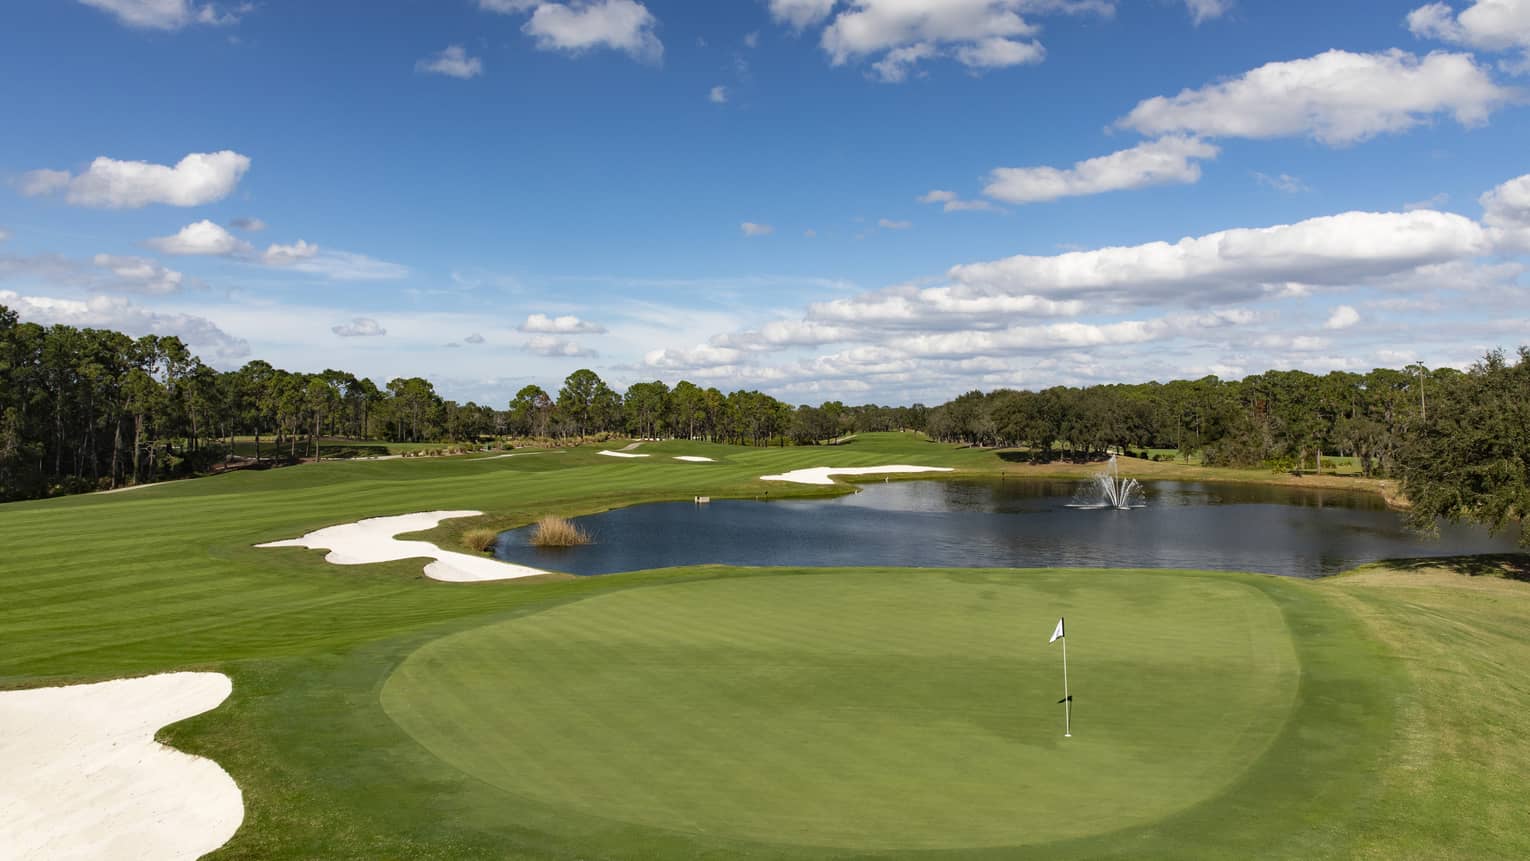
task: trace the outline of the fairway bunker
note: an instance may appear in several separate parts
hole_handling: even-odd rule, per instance
[[[172,749],[153,740],[160,727],[212,710],[233,691],[229,677],[218,673],[171,673],[140,678],[0,693],[0,853],[5,858],[115,858],[193,859],[217,849],[232,837],[244,818],[243,796],[237,784],[216,762]]]
[[[282,548],[327,549],[326,561],[338,565],[362,565],[416,558],[433,559],[422,569],[427,577],[447,582],[479,582],[522,578],[547,574],[544,570],[441,549],[432,542],[399,540],[393,536],[433,529],[443,520],[482,515],[480,511],[435,511],[367,519],[317,530],[296,539],[258,544],[257,548]]]
[[[872,467],[818,467],[793,470],[782,474],[761,476],[762,481],[784,482],[814,485],[834,485],[833,476],[852,476],[894,474],[908,474],[938,472],[953,472],[953,468],[903,465],[888,465]]]

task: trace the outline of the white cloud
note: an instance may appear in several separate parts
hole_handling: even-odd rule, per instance
[[[1196,25],[1222,16],[1229,10],[1232,4],[1232,0],[1185,0],[1193,21]]]
[[[722,104],[727,103],[729,99],[727,86],[713,86],[709,93],[709,101],[715,104]]]
[[[1477,0],[1457,15],[1451,6],[1442,2],[1431,3],[1413,10],[1407,17],[1409,28],[1416,36],[1436,39],[1485,51],[1506,51],[1518,49],[1527,53],[1515,70],[1524,71],[1530,67],[1530,3],[1525,0]]]
[[[159,295],[175,293],[189,285],[183,273],[169,269],[158,263],[147,258],[98,254],[93,259],[94,265],[111,273],[115,280],[94,285],[99,288],[124,290]]]
[[[253,10],[254,4],[246,2],[222,7],[212,3],[197,5],[187,0],[78,0],[83,4],[110,13],[126,26],[144,29],[177,30],[192,24],[227,26],[237,23],[241,16]]]
[[[148,240],[147,244],[160,252],[173,255],[200,255],[223,256],[252,251],[250,245],[234,236],[221,226],[209,220],[203,220],[183,227],[176,235]]]
[[[624,52],[642,62],[659,62],[663,54],[663,45],[653,31],[658,22],[644,5],[634,0],[571,0],[567,3],[545,2],[537,4],[523,31],[535,38],[539,49],[579,53],[598,48],[607,48]]]
[[[777,21],[784,23],[799,31],[822,22],[828,18],[838,0],[769,0],[769,8],[772,15]]]
[[[485,343],[486,339],[480,334],[474,333],[464,339],[464,343],[475,345],[480,345]]]
[[[251,351],[247,341],[231,335],[206,318],[187,314],[154,312],[135,305],[125,298],[95,295],[84,301],[41,296],[24,296],[11,291],[0,291],[0,303],[12,307],[22,319],[43,325],[57,324],[118,330],[134,336],[153,334],[179,337],[195,350],[208,352],[220,359],[232,360],[247,357]]]
[[[484,10],[504,14],[517,14],[531,11],[544,0],[479,0],[479,7]]]
[[[9,240],[11,236],[10,232],[4,228],[0,228],[0,242],[4,242]]]
[[[396,280],[408,277],[409,269],[402,265],[373,258],[363,254],[341,251],[323,251],[312,245],[299,241],[298,246],[303,246],[303,251],[310,249],[315,252],[306,257],[294,256],[295,246],[272,246],[272,249],[281,248],[289,249],[277,258],[288,262],[278,264],[273,262],[271,248],[263,256],[263,260],[270,265],[282,265],[291,270],[318,276],[334,281],[373,281]]]
[[[1253,175],[1258,184],[1284,193],[1291,194],[1310,192],[1311,188],[1302,180],[1298,177],[1284,173],[1273,175],[1255,171]]]
[[[291,266],[303,261],[313,259],[319,252],[319,246],[300,239],[294,243],[286,245],[278,244],[271,244],[261,255],[260,259],[262,263],[272,266]]]
[[[884,218],[878,220],[878,226],[883,229],[890,230],[907,230],[912,228],[912,222],[905,220],[895,220]]]
[[[740,226],[741,231],[745,237],[757,237],[771,235],[775,229],[772,225],[749,222],[745,221]]]
[[[246,232],[261,232],[267,229],[267,225],[263,220],[253,217],[241,217],[233,219],[229,223],[229,227]]]
[[[926,204],[941,204],[944,212],[971,211],[1000,211],[991,202],[984,200],[964,200],[955,192],[944,190],[933,190],[917,198],[918,202]]]
[[[415,65],[416,71],[447,76],[465,80],[480,76],[483,72],[483,64],[480,58],[468,56],[463,46],[458,44],[453,44],[448,46],[439,53],[420,60]]]
[[[585,358],[598,356],[598,352],[594,349],[584,348],[572,340],[549,335],[538,335],[528,340],[522,347],[527,351],[541,356],[555,358]]]
[[[19,178],[17,184],[18,191],[25,196],[34,197],[49,195],[67,188],[72,178],[70,172],[47,169],[39,169],[22,174]]]
[[[102,156],[96,158],[85,172],[74,176],[62,171],[40,170],[23,175],[19,189],[28,196],[38,196],[67,190],[66,201],[75,205],[98,208],[140,208],[154,203],[185,207],[198,206],[222,200],[232,193],[251,163],[248,157],[233,151],[189,154],[173,167],[138,161],[121,161]]]
[[[1324,329],[1333,330],[1346,329],[1355,325],[1361,320],[1360,315],[1356,309],[1348,305],[1336,306],[1324,325]]]
[[[1195,183],[1201,176],[1199,160],[1215,158],[1220,151],[1216,146],[1192,137],[1171,136],[1142,143],[1132,148],[1077,163],[1067,170],[1050,167],[1000,168],[993,171],[983,193],[1006,202],[1021,204],[1048,201],[1064,197],[1087,195],[1168,183]]]
[[[335,335],[346,338],[357,337],[372,337],[385,336],[388,332],[375,319],[363,317],[355,317],[350,323],[334,326],[331,330]]]
[[[518,331],[530,334],[568,335],[575,334],[599,334],[607,332],[605,327],[570,315],[554,317],[540,313],[529,315],[524,323],[518,327]]]
[[[1115,247],[1044,257],[1022,255],[994,262],[962,265],[950,269],[951,280],[970,288],[996,293],[1105,298],[1135,304],[1174,300],[1190,303],[1249,299],[1278,294],[1291,285],[1343,285],[1363,279],[1405,272],[1429,264],[1482,255],[1492,250],[1490,237],[1480,224],[1459,215],[1427,211],[1405,213],[1352,212],[1264,228],[1227,230],[1170,243],[1158,242],[1129,247]]]
[[[1497,240],[1507,252],[1530,252],[1530,174],[1526,174],[1498,186],[1481,196],[1479,201],[1484,210],[1484,222],[1492,229]]]
[[[1411,211],[1423,209],[1439,209],[1449,203],[1450,197],[1448,193],[1441,192],[1423,200],[1406,202],[1403,207],[1405,211]]]
[[[769,0],[773,18],[799,32],[816,25],[825,24],[819,44],[834,66],[870,60],[872,76],[887,83],[906,80],[922,61],[946,56],[974,71],[1041,63],[1046,51],[1035,38],[1040,29],[1022,15],[1064,13],[1114,14],[1114,4],[1108,0],[849,0],[838,4],[830,0]]]
[[[1422,58],[1396,49],[1384,53],[1358,54],[1334,49],[1306,59],[1270,63],[1236,77],[1170,97],[1156,97],[1143,101],[1115,125],[1151,135],[1179,133],[1213,137],[1271,138],[1306,135],[1329,145],[1352,144],[1384,133],[1404,131],[1447,113],[1467,127],[1485,122],[1494,110],[1512,100],[1514,93],[1495,84],[1470,55],[1436,52]]]

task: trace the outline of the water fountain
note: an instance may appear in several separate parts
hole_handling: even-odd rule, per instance
[[[1083,509],[1114,509],[1124,510],[1146,506],[1143,489],[1135,478],[1120,479],[1116,454],[1111,454],[1107,469],[1102,471],[1076,493],[1074,500],[1068,507]]]

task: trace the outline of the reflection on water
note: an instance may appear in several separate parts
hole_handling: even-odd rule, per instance
[[[867,484],[859,494],[831,499],[760,501],[718,500],[708,505],[669,503],[641,505],[577,519],[595,538],[594,544],[565,550],[531,548],[525,528],[502,534],[495,555],[507,561],[578,574],[594,574],[703,563],[773,566],[1080,567],[1162,567],[1251,571],[1296,576],[1321,576],[1382,558],[1513,551],[1515,542],[1475,527],[1443,525],[1438,540],[1410,534],[1399,517],[1372,494],[1279,486],[1145,481],[1146,507],[1130,511],[1069,509],[1078,481],[1008,480],[1004,481],[909,481]]]

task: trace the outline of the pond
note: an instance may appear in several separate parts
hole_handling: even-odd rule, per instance
[[[1081,482],[1043,480],[915,481],[864,484],[860,493],[828,499],[786,500],[717,500],[707,505],[685,502],[638,505],[577,519],[595,543],[570,549],[546,550],[529,545],[529,527],[502,533],[494,551],[497,559],[581,575],[711,563],[748,566],[1078,567],[1152,567],[1247,571],[1304,577],[1330,575],[1363,563],[1387,558],[1511,552],[1515,541],[1474,526],[1443,524],[1438,539],[1418,536],[1374,494],[1277,486],[1162,481],[1144,483],[1145,506],[1128,510],[1081,510],[1071,506]]]

